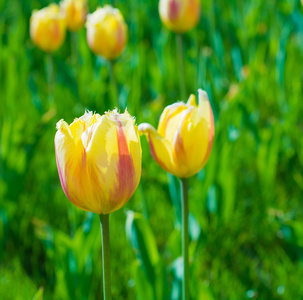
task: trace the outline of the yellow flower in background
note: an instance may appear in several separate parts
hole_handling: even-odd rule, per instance
[[[190,30],[195,27],[198,23],[200,16],[200,12],[201,8],[200,4],[200,0],[160,0],[159,5],[159,12],[161,20],[169,29],[175,32],[179,33],[183,33]]]
[[[210,155],[212,147],[214,134],[214,122],[213,113],[206,92],[199,89],[199,103],[197,107],[196,103],[195,96],[191,95],[187,103],[182,102],[178,102],[168,106],[164,110],[161,116],[157,130],[149,124],[145,123],[139,125],[139,130],[141,134],[145,134],[148,140],[151,153],[156,162],[166,171],[180,178],[188,178],[200,171],[206,163]]]
[[[87,11],[87,1],[85,0],[64,0],[60,2],[60,6],[65,16],[66,25],[69,30],[72,31],[76,31],[83,27],[85,23],[86,19]]]
[[[139,183],[141,174],[141,163],[142,157],[140,140],[138,129],[134,124],[134,120],[126,110],[122,115],[115,110],[101,115],[88,112],[78,119],[75,119],[69,126],[65,121],[61,120],[57,123],[57,132],[55,136],[55,146],[58,171],[62,187],[68,199],[76,206],[81,209],[99,214],[108,214],[119,209],[128,201],[135,191]]]
[[[48,52],[52,52],[58,49],[62,44],[65,38],[66,32],[66,27],[65,23],[64,16],[60,11],[59,5],[52,4],[38,11],[33,11],[30,21],[30,36],[33,41],[38,47],[44,51]]]
[[[121,54],[124,49],[127,39],[127,26],[124,20],[122,15],[119,10],[108,5],[107,5],[102,8],[98,8],[94,13],[88,15],[86,24],[87,30],[87,38],[88,44],[91,50],[97,55],[101,55],[107,59],[111,60],[117,58]]]

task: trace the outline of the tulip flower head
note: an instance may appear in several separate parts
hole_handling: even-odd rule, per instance
[[[61,120],[57,123],[57,132],[55,136],[55,146],[58,171],[62,187],[68,199],[76,206],[81,209],[99,214],[108,214],[119,209],[128,201],[135,191],[139,183],[141,172],[141,163],[142,157],[140,140],[138,130],[134,123],[134,120],[126,110],[122,115],[115,110],[101,115],[87,112],[81,117],[68,125],[65,121]]]
[[[151,153],[156,162],[166,171],[180,178],[187,178],[192,176],[201,170],[206,163],[210,155],[212,147],[214,134],[214,122],[213,113],[207,95],[205,91],[199,90],[199,102],[198,106],[196,105],[195,96],[191,95],[187,103],[182,102],[178,102],[168,106],[164,110],[161,116],[157,130],[149,124],[145,123],[139,125],[139,130],[141,134],[145,134],[148,140]]]
[[[121,54],[124,49],[127,39],[127,26],[124,20],[122,15],[119,10],[108,5],[107,5],[102,8],[98,8],[94,13],[88,15],[86,24],[87,30],[87,38],[88,44],[90,48],[96,55],[100,55],[104,57],[109,60],[115,59]]]
[[[200,0],[160,0],[159,5],[159,12],[161,20],[169,29],[177,33],[182,33],[186,32],[190,30],[196,26],[199,20],[201,7],[200,6]]]
[[[33,11],[32,15],[30,19],[30,36],[33,41],[38,47],[44,51],[48,52],[52,52],[58,49],[62,44],[65,38],[66,32],[66,27],[65,23],[64,16],[60,11],[59,5],[52,4],[38,11]]]
[[[87,11],[87,1],[85,0],[64,0],[60,2],[60,6],[65,16],[66,25],[69,30],[72,31],[76,31],[83,27],[85,23],[86,19]]]

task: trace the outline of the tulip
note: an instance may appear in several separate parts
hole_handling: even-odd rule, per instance
[[[210,155],[212,147],[214,134],[214,122],[212,110],[206,92],[199,89],[199,105],[197,106],[195,100],[195,96],[191,95],[187,103],[182,102],[178,102],[168,106],[164,110],[161,116],[157,130],[149,124],[145,123],[139,125],[139,130],[141,134],[145,134],[148,140],[151,153],[156,162],[166,171],[180,178],[188,178],[200,171],[206,163]]]
[[[98,8],[94,13],[88,15],[86,24],[87,30],[87,38],[88,44],[90,48],[96,55],[100,55],[104,57],[109,60],[112,60],[116,58],[121,54],[124,49],[127,39],[127,26],[124,20],[122,15],[119,10],[108,5],[107,5],[102,8]]]
[[[76,31],[83,27],[85,23],[86,19],[87,11],[87,1],[85,0],[62,0],[64,1],[60,2],[60,6],[65,16],[66,25],[69,30],[72,31]]]
[[[182,300],[188,300],[190,295],[189,290],[189,260],[188,247],[189,243],[188,226],[188,178],[200,171],[206,163],[210,155],[212,147],[214,134],[214,121],[213,114],[206,91],[199,89],[199,103],[197,107],[195,98],[192,94],[186,104],[183,102],[178,102],[168,106],[164,110],[161,116],[157,130],[149,124],[145,123],[139,125],[139,132],[147,136],[151,153],[156,162],[165,170],[180,178],[182,217],[182,240],[183,271],[182,294]]]
[[[32,15],[30,19],[30,34],[33,41],[38,47],[44,51],[48,52],[52,52],[58,49],[62,44],[65,38],[66,31],[66,27],[65,23],[64,16],[60,11],[59,6],[55,4],[48,5],[49,6],[38,11],[33,11]]]
[[[69,126],[65,121],[61,120],[57,123],[57,132],[55,138],[55,145],[57,165],[60,179],[62,187],[68,199],[76,206],[81,209],[99,214],[108,214],[117,210],[123,206],[130,198],[138,186],[141,174],[141,147],[138,130],[134,124],[134,120],[126,110],[122,115],[114,111],[105,113],[105,115],[94,114],[87,112],[80,118],[74,120]]]
[[[159,5],[159,12],[161,20],[169,29],[177,33],[182,33],[186,32],[190,30],[196,26],[199,20],[201,7],[200,6],[200,0],[160,0]]]

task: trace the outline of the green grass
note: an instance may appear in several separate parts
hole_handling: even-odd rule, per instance
[[[303,273],[303,210],[302,206],[303,184],[303,117],[303,10],[299,0],[277,1],[204,0],[202,4],[202,18],[197,28],[184,35],[186,86],[188,96],[201,87],[208,92],[215,115],[216,129],[213,151],[206,167],[189,181],[189,209],[192,214],[190,254],[191,258],[190,282],[193,299],[301,299],[303,294],[301,280]],[[29,37],[29,20],[32,10],[46,6],[50,1],[34,1],[0,0],[0,295],[0,299],[32,299],[42,285],[45,299],[101,299],[101,246],[98,216],[75,209],[64,195],[58,178],[54,149],[55,124],[62,118],[69,122],[83,114],[85,108],[101,113],[111,108],[111,89],[106,62],[94,56],[88,48],[84,28],[78,35],[78,62],[74,63],[71,37],[69,33],[64,44],[54,55],[56,84],[54,90],[55,107],[49,108],[46,55],[34,46]],[[177,299],[180,292],[179,263],[177,259],[181,250],[178,209],[178,186],[151,158],[146,140],[142,138],[143,161],[142,178],[138,190],[124,208],[110,216],[112,285],[113,299],[153,299],[151,273],[156,275],[156,299]],[[148,122],[156,127],[163,107],[180,99],[175,35],[161,25],[156,1],[117,1],[129,27],[129,39],[127,48],[115,64],[114,69],[120,88],[120,104],[136,117],[137,123]],[[130,242],[125,229],[127,210],[138,212],[138,223],[133,224]],[[133,242],[142,234],[149,236],[146,262],[139,256],[145,251]],[[88,1],[91,13],[97,6],[99,1]],[[143,267],[150,263],[149,272]]]

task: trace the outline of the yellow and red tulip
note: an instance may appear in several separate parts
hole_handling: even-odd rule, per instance
[[[160,0],[159,5],[159,12],[161,20],[164,24],[166,26],[171,30],[178,33],[183,33],[190,30],[196,26],[199,20],[201,7],[200,4],[200,0]]]
[[[151,153],[156,162],[166,171],[180,178],[188,178],[200,171],[206,163],[210,155],[212,147],[214,134],[214,122],[213,113],[207,95],[205,91],[199,90],[199,103],[197,107],[196,103],[195,96],[191,95],[186,103],[182,102],[178,102],[168,106],[164,110],[161,116],[157,130],[149,124],[145,123],[139,125],[139,130],[141,134],[145,134],[148,140]]]
[[[66,27],[65,23],[64,16],[60,11],[59,5],[52,4],[38,11],[33,11],[32,15],[30,19],[30,35],[35,45],[44,51],[48,52],[52,52],[58,49],[62,44],[65,38],[66,32]]]
[[[138,130],[134,123],[134,120],[126,110],[122,115],[113,110],[102,115],[86,112],[80,119],[75,119],[69,126],[65,121],[61,120],[57,123],[57,132],[55,136],[55,146],[58,171],[62,187],[68,199],[76,206],[81,209],[99,214],[108,214],[119,209],[128,201],[135,191],[139,183],[141,172],[141,163],[142,157],[140,140]]]
[[[127,26],[124,20],[122,15],[119,10],[108,5],[107,5],[102,8],[98,8],[94,13],[88,15],[86,24],[87,30],[87,38],[88,44],[90,48],[96,55],[100,55],[104,57],[109,60],[115,59],[121,54],[124,49],[127,39]]]
[[[87,1],[85,0],[64,0],[60,2],[60,6],[65,16],[66,25],[69,30],[72,31],[76,31],[83,27],[85,23],[86,19],[87,11]]]

